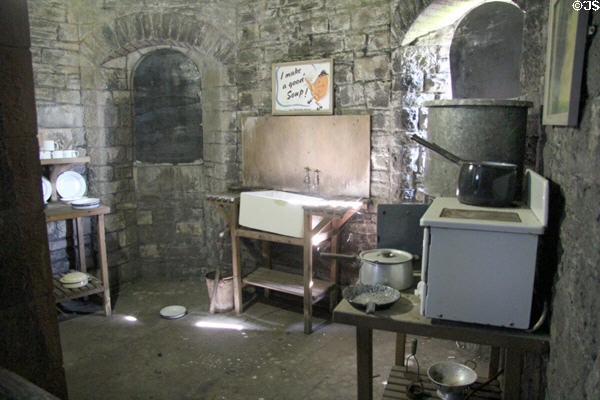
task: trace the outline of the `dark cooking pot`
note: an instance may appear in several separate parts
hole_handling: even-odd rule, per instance
[[[374,285],[379,284],[386,285],[398,290],[403,290],[412,286],[413,282],[413,261],[416,257],[405,251],[393,249],[374,249],[364,251],[358,255],[349,255],[329,253],[320,253],[321,258],[331,258],[350,261],[356,261],[361,263],[359,274],[361,284]]]
[[[457,195],[458,199],[461,203],[478,206],[503,207],[512,205],[515,198],[517,186],[517,165],[510,163],[490,161],[467,161],[462,159],[437,145],[427,141],[416,135],[410,135],[410,138],[447,159],[459,165],[460,169],[457,187]]]

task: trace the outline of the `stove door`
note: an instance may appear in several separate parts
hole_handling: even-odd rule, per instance
[[[529,328],[537,243],[537,235],[440,228],[430,228],[430,242],[428,247],[427,266],[424,271],[426,283],[423,309],[425,317],[516,328]]]

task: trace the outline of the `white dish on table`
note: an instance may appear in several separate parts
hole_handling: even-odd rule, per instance
[[[82,197],[85,193],[87,189],[86,181],[80,174],[74,171],[65,171],[59,175],[56,181],[56,189],[58,194],[63,198],[78,198]]]
[[[80,199],[74,200],[70,202],[71,206],[76,209],[88,209],[97,208],[100,204],[100,199],[98,198],[89,198],[85,197]]]
[[[47,203],[51,196],[52,192],[52,187],[51,183],[47,178],[43,177],[42,178],[42,183],[43,195],[44,203]]]

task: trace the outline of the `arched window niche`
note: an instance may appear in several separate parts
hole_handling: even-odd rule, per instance
[[[492,98],[505,99],[518,97],[520,93],[520,78],[519,73],[523,34],[524,13],[514,2],[507,0],[459,0],[455,1],[437,0],[424,9],[407,31],[402,41],[402,47],[432,48],[438,71],[434,81],[425,82],[425,91],[434,86],[439,98]]]
[[[150,163],[170,163],[175,164],[196,162],[203,159],[203,135],[201,74],[198,68],[190,58],[176,50],[165,48],[155,50],[147,54],[139,62],[133,74],[133,96],[134,154],[135,162]]]

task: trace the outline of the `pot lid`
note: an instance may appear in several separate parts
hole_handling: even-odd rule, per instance
[[[413,256],[409,253],[404,251],[393,249],[374,249],[361,252],[359,257],[363,260],[374,263],[385,264],[397,264],[406,262],[412,260]]]

